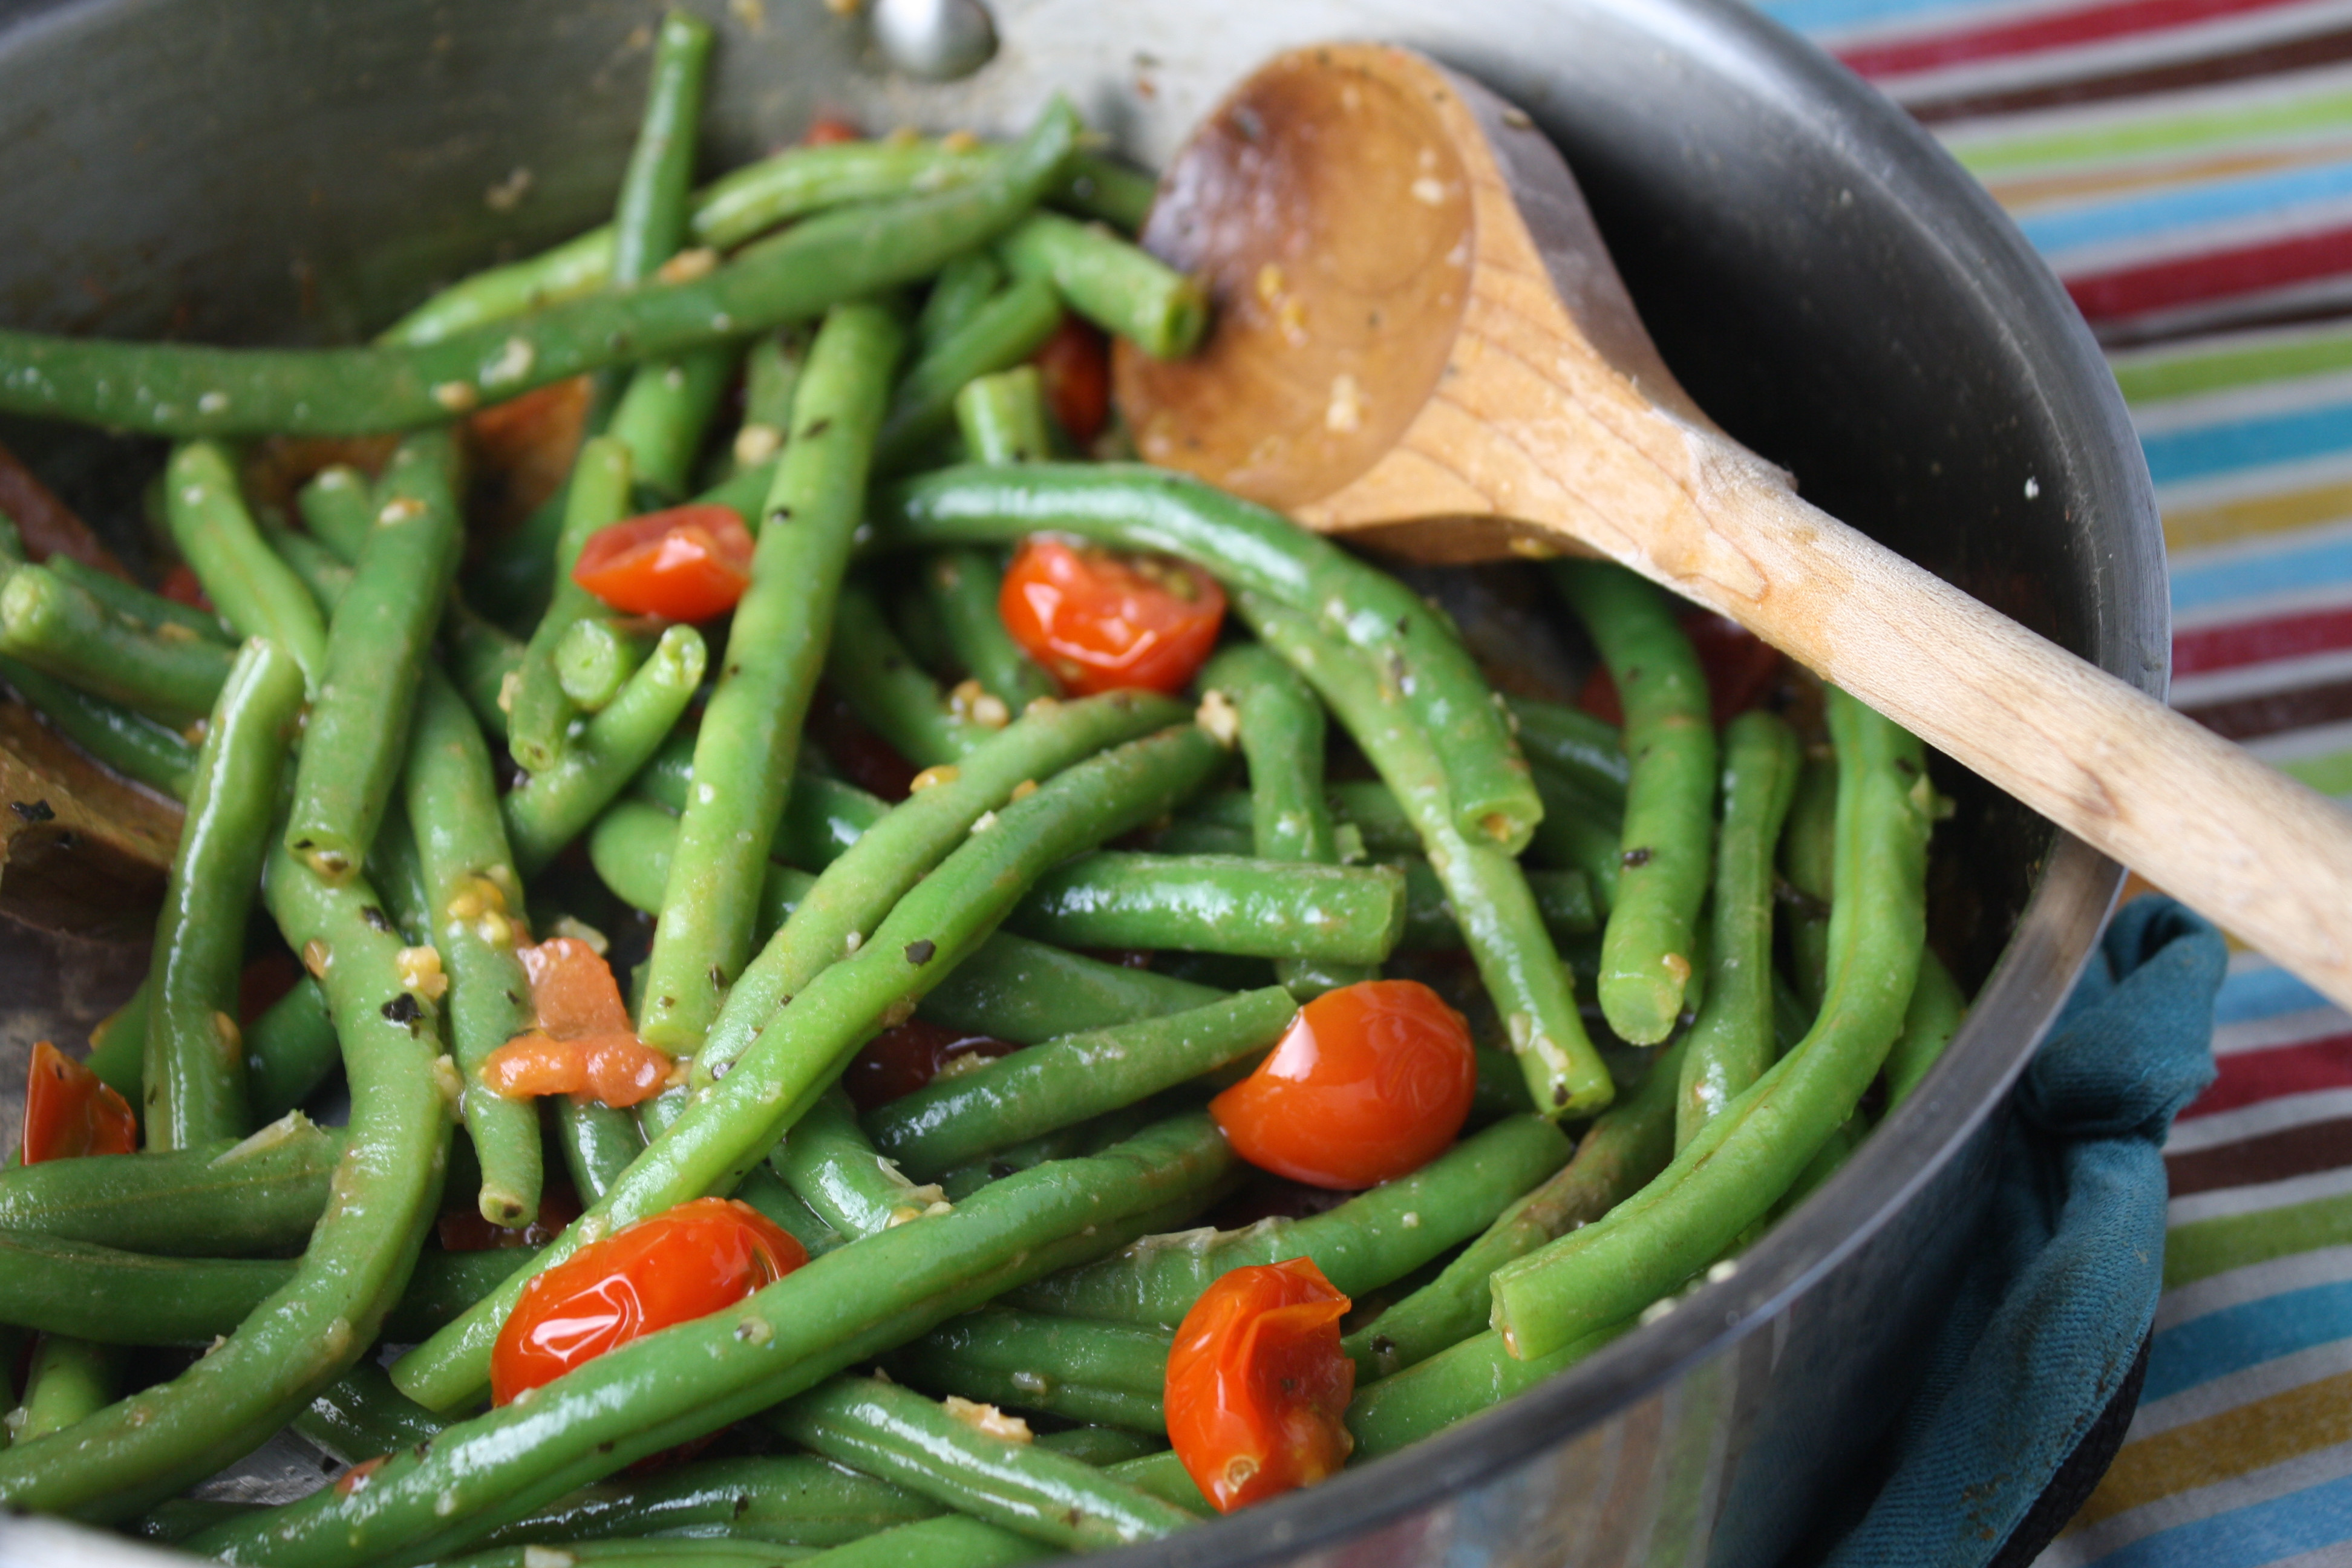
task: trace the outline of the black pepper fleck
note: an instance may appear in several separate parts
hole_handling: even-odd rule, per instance
[[[391,1022],[409,1027],[413,1034],[415,1025],[423,1016],[423,1010],[414,995],[405,991],[381,1007],[382,1016]]]
[[[1622,866],[1629,868],[1637,868],[1646,865],[1653,858],[1653,850],[1645,846],[1624,850],[1621,857]]]
[[[19,818],[27,823],[37,823],[54,820],[55,811],[45,799],[37,799],[30,802],[10,802],[10,808]]]
[[[921,939],[906,945],[905,953],[908,962],[917,965],[926,964],[936,953],[936,943],[929,939]]]
[[[394,929],[393,923],[380,908],[371,904],[362,907],[361,913],[363,922],[372,930],[383,934],[392,934]]]

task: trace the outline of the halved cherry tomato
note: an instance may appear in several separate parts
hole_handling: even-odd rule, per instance
[[[971,1057],[993,1059],[1018,1049],[1013,1044],[984,1037],[967,1036],[913,1017],[869,1039],[842,1075],[842,1085],[859,1112],[868,1111],[922,1088],[960,1059]]]
[[[1310,1185],[1360,1189],[1410,1173],[1447,1148],[1467,1117],[1475,1086],[1475,1060],[1467,1023],[1430,988],[1414,981],[1380,980],[1345,986],[1311,1000],[1256,1071],[1211,1101],[1211,1113],[1236,1152],[1250,1163]]]
[[[1073,312],[1065,311],[1059,326],[1032,357],[1041,374],[1045,400],[1054,418],[1080,448],[1091,446],[1108,424],[1109,406],[1109,356],[1108,337],[1098,329]]]
[[[121,1094],[102,1082],[85,1064],[69,1058],[46,1039],[35,1045],[29,1069],[21,1142],[21,1162],[28,1165],[54,1159],[133,1152],[137,1146],[137,1122],[131,1107]]]
[[[600,529],[584,542],[572,573],[573,581],[614,608],[688,622],[705,621],[735,607],[750,583],[754,543],[740,516],[731,507],[697,503],[648,514]]]
[[[211,614],[214,608],[194,570],[184,563],[174,563],[164,574],[157,589],[162,595],[173,601]]]
[[[1230,1271],[1210,1285],[1178,1327],[1168,1363],[1163,1400],[1168,1435],[1179,1459],[1207,1499],[1223,1513],[1322,1479],[1339,1470],[1354,1444],[1342,1417],[1353,1392],[1355,1366],[1340,1347],[1339,1321],[1351,1305],[1311,1260],[1303,1258]]]
[[[1728,618],[1706,610],[1690,609],[1679,615],[1679,626],[1692,642],[1709,689],[1712,717],[1718,727],[1757,703],[1781,667],[1781,653]],[[1610,723],[1623,724],[1622,704],[1606,667],[1596,667],[1578,696],[1578,706]]]
[[[804,1265],[808,1255],[798,1241],[743,1202],[712,1197],[688,1202],[591,1243],[530,1280],[495,1342],[491,1370],[493,1402],[500,1405],[598,1355],[646,1334],[725,1309]]]
[[[1024,540],[1002,584],[999,614],[1013,639],[1076,696],[1136,688],[1172,693],[1189,682],[1214,647],[1226,600],[1216,581],[1185,563],[1157,557],[1123,554],[1043,536]]]
[[[674,1066],[669,1056],[642,1042],[634,1032],[610,965],[585,941],[557,937],[517,950],[530,982],[538,1027],[514,1037],[491,1052],[479,1068],[483,1083],[503,1097],[522,1098],[562,1093],[586,1097],[614,1107],[635,1105],[660,1091]]]
[[[437,1237],[444,1251],[457,1252],[544,1247],[583,1213],[577,1198],[570,1187],[552,1181],[544,1186],[538,1213],[529,1225],[515,1227],[495,1226],[474,1207],[453,1209],[439,1215],[436,1224]]]
[[[800,143],[804,146],[819,146],[864,140],[863,132],[855,123],[842,117],[825,115],[814,120],[803,133]]]

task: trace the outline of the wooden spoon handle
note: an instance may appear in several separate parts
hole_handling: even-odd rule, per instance
[[[1641,541],[1580,519],[1577,536],[1656,581],[1734,618],[2067,830],[2210,916],[2342,1005],[2352,1007],[2352,814],[2116,679],[2074,657],[1798,498],[1756,458],[1717,437],[1693,435],[1708,451],[1673,523]]]

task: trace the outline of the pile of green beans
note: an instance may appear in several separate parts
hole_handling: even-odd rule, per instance
[[[65,1513],[236,1562],[354,1568],[379,1562],[768,1564],[813,1552],[839,1568],[978,1568],[1165,1537],[1213,1512],[1168,1441],[1167,1367],[1177,1324],[1230,1271],[1307,1258],[1346,1294],[1358,1463],[1446,1427],[1590,1356],[1753,1240],[1927,1076],[1966,1013],[1966,992],[1926,943],[1926,847],[1938,804],[1917,742],[1833,689],[1822,734],[1762,710],[1716,724],[1703,668],[1664,595],[1613,566],[1559,563],[1549,579],[1614,679],[1625,723],[1494,689],[1457,631],[1412,588],[1276,513],[1173,472],[1077,461],[1034,355],[1073,313],[1159,358],[1190,353],[1209,326],[1205,289],[1133,245],[1151,182],[1088,152],[1060,100],[1014,144],[896,140],[795,148],[698,188],[693,158],[715,37],[678,12],[653,35],[645,118],[607,226],[454,284],[360,347],[266,350],[67,341],[0,327],[0,412],[166,435],[157,524],[209,602],[200,610],[69,561],[36,561],[0,518],[0,680],[94,761],[185,806],[146,981],[93,1037],[89,1068],[135,1108],[141,1151],[0,1169],[0,1365],[31,1370],[0,1447],[0,1506]],[[1478,1087],[1460,1138],[1421,1168],[1304,1217],[1246,1219],[1268,1194],[1206,1112],[1327,992],[1381,977],[1426,979],[1470,1021]],[[725,1310],[638,1338],[485,1412],[492,1344],[532,1281],[614,1231],[693,1199],[727,1194],[793,1234],[813,1260]],[[1001,616],[1010,549],[1041,531],[1190,561],[1223,584],[1234,623],[1184,690],[1069,696]],[[639,1039],[674,1058],[670,1079],[636,1108],[495,1093],[485,1064],[538,1026],[529,944],[562,934],[609,953]],[[615,610],[571,575],[595,532],[700,493],[752,535],[748,587],[731,613],[690,626]],[[557,491],[502,534],[468,512],[481,410],[573,374],[593,377]],[[352,1471],[282,1508],[174,1497],[288,1425]],[[909,1022],[968,1039],[931,1082],[878,1104],[858,1099],[868,1042]],[[245,437],[373,432],[396,437],[293,479],[291,509],[247,473]],[[757,1451],[638,1466],[749,1420]],[[291,960],[301,978],[266,1007],[245,983]],[[140,1387],[173,1346],[202,1350],[175,1377]],[[458,1249],[487,1221],[509,1247]]]

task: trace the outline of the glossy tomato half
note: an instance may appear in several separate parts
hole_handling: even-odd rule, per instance
[[[54,1159],[133,1152],[137,1148],[137,1120],[127,1101],[84,1064],[68,1057],[50,1042],[40,1041],[34,1048],[28,1075],[21,1146],[21,1162],[28,1165]]]
[[[1310,1001],[1255,1072],[1213,1100],[1210,1111],[1237,1152],[1254,1165],[1311,1185],[1353,1189],[1395,1179],[1420,1168],[1450,1145],[1466,1119],[1475,1087],[1475,1062],[1467,1024],[1430,988],[1413,981],[1379,980],[1342,987]]]
[[[732,609],[749,586],[754,542],[740,516],[726,505],[695,504],[648,514],[600,529],[584,542],[572,575],[577,584],[616,609],[686,622],[705,621]]]
[[[1214,647],[1225,607],[1224,593],[1213,578],[1185,563],[1160,557],[1125,554],[1040,535],[1024,540],[1003,582],[999,612],[1011,637],[1075,695],[1091,695],[1127,688],[1173,693],[1190,682]]]
[[[1339,1321],[1351,1305],[1310,1259],[1302,1258],[1233,1270],[1213,1282],[1188,1313],[1177,1331],[1169,1359],[1163,1399],[1171,1446],[1197,1485],[1221,1513],[1254,1503],[1336,1474],[1353,1447],[1343,1415],[1353,1392],[1355,1367],[1341,1349]]]
[[[530,1280],[495,1342],[491,1369],[493,1402],[500,1405],[602,1353],[643,1335],[723,1310],[804,1265],[808,1256],[796,1239],[744,1203],[714,1197],[691,1201],[587,1245]]]

